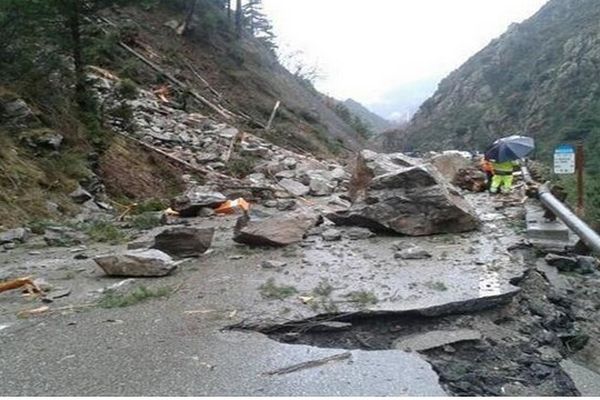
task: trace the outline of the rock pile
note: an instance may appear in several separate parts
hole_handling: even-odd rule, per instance
[[[366,227],[378,231],[391,231],[405,235],[420,236],[441,233],[453,233],[475,230],[479,225],[479,221],[473,208],[458,192],[455,187],[445,181],[433,166],[426,164],[408,167],[394,162],[396,155],[376,155],[366,150],[359,157],[354,175],[352,179],[354,200],[349,210],[329,214],[327,217],[339,225],[350,225]]]

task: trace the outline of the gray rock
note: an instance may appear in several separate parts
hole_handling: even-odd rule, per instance
[[[176,269],[177,265],[169,255],[155,249],[151,250],[141,250],[131,251],[121,254],[95,257],[94,260],[104,271],[108,276],[139,277],[160,277],[168,275]]]
[[[410,260],[418,260],[431,258],[433,256],[429,252],[417,246],[414,246],[401,250],[395,254],[395,258],[399,259]]]
[[[21,99],[16,98],[6,99],[0,98],[0,121],[9,125],[17,127],[32,127],[41,126],[40,122],[26,102]]]
[[[367,228],[354,227],[345,231],[345,235],[351,240],[364,240],[375,236],[377,235]]]
[[[167,229],[155,237],[155,242],[153,248],[161,251],[173,257],[183,258],[198,257],[205,253],[211,246],[214,234],[214,228],[209,228],[203,229],[197,228],[175,227]]]
[[[393,344],[393,348],[406,351],[423,351],[436,348],[441,347],[455,343],[467,341],[474,341],[481,340],[482,336],[479,331],[464,329],[466,330],[444,331],[432,331],[396,340]]]
[[[598,259],[594,257],[581,256],[577,256],[577,272],[584,274],[591,274],[598,271],[600,265]]]
[[[299,182],[291,179],[285,178],[278,182],[280,186],[293,195],[301,197],[305,196],[309,194],[310,188]]]
[[[282,161],[282,165],[288,170],[294,170],[296,167],[298,163],[297,164],[297,160],[291,157],[287,157]]]
[[[48,246],[55,247],[68,247],[83,244],[88,238],[84,233],[73,230],[73,229],[61,227],[46,227],[44,235],[44,240]]]
[[[573,257],[566,257],[551,253],[546,255],[545,260],[548,264],[555,267],[561,271],[567,272],[570,271],[574,271],[578,266],[578,260]]]
[[[284,267],[288,264],[285,262],[269,260],[266,260],[261,263],[262,268],[269,269],[279,269]]]
[[[293,210],[297,208],[297,204],[296,200],[290,199],[286,200],[281,200],[277,201],[277,205],[276,208],[280,211],[289,211]]]
[[[234,242],[257,246],[285,246],[302,241],[309,230],[320,222],[320,218],[318,215],[306,212],[298,212],[298,213],[269,217],[263,220],[254,221],[250,221],[248,216],[241,216],[234,229]]]
[[[310,194],[314,196],[322,197],[331,195],[335,190],[337,186],[332,179],[327,179],[323,177],[316,176],[316,177],[311,178],[309,188],[310,186]]]
[[[214,191],[212,188],[205,186],[193,186],[182,195],[176,198],[172,202],[172,207],[175,211],[179,212],[181,217],[185,218],[196,217],[202,208],[206,207],[211,208],[217,207],[228,200],[222,193]]]
[[[459,233],[478,229],[480,222],[472,206],[459,194],[454,186],[448,184],[430,164],[402,169],[370,179],[367,175],[353,177],[355,201],[349,210],[328,214],[327,218],[339,225],[359,226],[379,231],[390,231],[411,236],[421,236],[442,233]]]
[[[0,233],[0,244],[12,243],[17,242],[24,243],[29,239],[30,233],[29,229],[23,228],[18,228],[10,230]]]
[[[20,136],[20,140],[29,146],[35,149],[39,148],[43,148],[53,150],[59,150],[61,146],[64,139],[62,135],[55,131],[50,129],[40,128],[42,129],[37,129],[28,131],[24,133]]]
[[[326,241],[337,241],[341,240],[342,236],[341,232],[335,229],[328,229],[322,233],[322,238]]]
[[[79,204],[83,204],[91,200],[93,200],[93,196],[88,192],[80,186],[78,188],[73,191],[73,192],[69,194],[73,201]]]
[[[368,150],[363,150],[358,157],[357,168],[363,170],[363,172],[372,177],[378,176],[412,167],[421,164],[420,160],[409,157],[401,153],[384,154],[375,152]],[[357,171],[353,172],[355,176]]]
[[[292,170],[283,170],[285,171],[278,172],[275,176],[275,177],[277,180],[288,179],[294,179],[296,176],[296,172]]]

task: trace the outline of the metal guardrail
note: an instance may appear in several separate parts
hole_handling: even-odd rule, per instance
[[[552,194],[549,186],[549,182],[538,187],[538,196],[539,200],[576,234],[588,247],[596,253],[600,254],[600,235],[597,233],[560,201]],[[532,178],[526,166],[522,166],[521,169],[523,174],[523,178],[527,184],[537,184]]]

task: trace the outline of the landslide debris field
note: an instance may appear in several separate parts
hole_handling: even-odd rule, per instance
[[[595,258],[556,255],[546,258],[526,238],[523,184],[509,198],[455,188],[440,172],[451,176],[457,173],[456,163],[475,170],[467,156],[454,151],[425,160],[363,151],[353,166],[322,162],[278,148],[251,136],[244,137],[235,151],[256,153],[255,169],[232,190],[228,175],[215,175],[215,181],[200,185],[188,177],[186,192],[173,200],[173,213],[151,212],[145,216],[158,219],[155,228],[139,229],[130,218],[115,223],[115,214],[101,208],[98,198],[83,189],[72,195],[86,197],[79,222],[109,226],[118,232],[116,244],[96,242],[73,221],[52,224],[35,230],[17,229],[3,233],[2,280],[30,276],[44,294],[9,291],[0,294],[0,325],[2,390],[12,394],[243,394],[572,395],[588,392],[597,367],[598,272]],[[237,133],[236,129],[201,119],[209,129],[198,128],[192,140],[214,144],[230,141]],[[242,195],[252,203],[249,214],[216,214],[216,206]],[[170,138],[152,139],[152,145],[183,159],[186,150],[170,144]],[[170,121],[191,116],[176,113],[165,118]],[[315,375],[326,386],[314,385]],[[152,109],[139,99],[141,109]],[[160,386],[154,373],[161,370]]]
[[[573,253],[574,236],[558,223],[551,239],[553,249],[537,246],[544,232],[529,226],[539,209],[535,199],[527,199],[522,181],[511,196],[493,196],[484,192],[484,178],[471,155],[455,151],[411,157],[404,154],[380,154],[366,150],[347,161],[325,160],[286,149],[200,113],[184,111],[163,94],[141,89],[127,99],[119,97],[123,82],[109,71],[91,67],[88,73],[102,109],[116,110],[126,105],[132,126],[112,112],[105,122],[118,136],[97,163],[102,177],[94,175],[70,194],[79,211],[73,218],[59,217],[58,204],[45,204],[57,217],[0,232],[0,390],[7,395],[508,395],[516,396],[598,394],[600,281],[597,258]],[[172,194],[169,203],[123,204],[106,196],[106,189],[123,192]],[[2,110],[12,110],[5,117],[35,123],[35,114],[22,98],[3,99]],[[62,146],[57,137],[52,145],[58,152]]]

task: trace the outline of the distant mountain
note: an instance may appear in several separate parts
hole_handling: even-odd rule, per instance
[[[442,81],[434,95],[425,102],[406,129],[386,136],[385,148],[395,150],[430,150],[456,148],[471,150],[482,150],[498,137],[519,133],[525,133],[537,139],[538,150],[537,156],[549,161],[553,149],[558,143],[586,139],[587,167],[589,172],[600,171],[600,23],[600,0],[550,0],[537,14],[522,23],[511,25],[507,31]]]
[[[393,88],[382,96],[382,100],[368,105],[371,110],[389,120],[407,123],[418,110],[422,103],[432,96],[436,89],[438,84],[442,77],[440,76],[409,83]]]
[[[343,103],[353,115],[357,116],[373,130],[373,133],[378,134],[392,129],[396,127],[394,123],[376,114],[368,109],[360,103],[352,99],[346,99]]]

